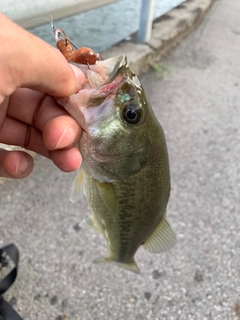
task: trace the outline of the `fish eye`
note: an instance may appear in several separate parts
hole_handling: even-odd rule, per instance
[[[141,110],[137,104],[129,104],[124,107],[123,112],[122,114],[125,121],[130,124],[135,124],[139,123],[139,122],[141,118],[142,114]]]

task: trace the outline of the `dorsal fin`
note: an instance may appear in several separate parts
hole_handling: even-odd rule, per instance
[[[80,169],[73,183],[71,190],[70,200],[73,202],[75,202],[79,200],[83,194],[83,188],[84,178],[83,171]]]
[[[176,243],[176,237],[174,233],[166,219],[165,214],[164,215],[162,219],[157,227],[145,242],[143,246],[146,251],[153,253],[161,253],[166,251],[172,248]]]

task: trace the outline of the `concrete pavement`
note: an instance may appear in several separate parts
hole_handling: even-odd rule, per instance
[[[34,172],[30,177],[21,181],[7,181],[1,185],[0,246],[12,242],[19,247],[21,256],[18,280],[4,296],[26,320],[107,320],[187,320],[239,320],[240,300],[240,223],[239,204],[240,172],[239,156],[240,152],[239,122],[240,86],[240,27],[239,22],[240,4],[238,0],[220,0],[215,2],[199,27],[195,30],[164,58],[140,78],[155,112],[164,129],[169,149],[172,181],[172,189],[168,212],[168,218],[178,238],[177,246],[166,254],[152,255],[140,249],[136,256],[142,274],[136,275],[113,266],[93,265],[92,260],[102,255],[107,248],[101,236],[79,228],[78,223],[89,214],[85,200],[73,204],[69,202],[70,189],[75,174],[63,174],[47,160],[36,156]]]

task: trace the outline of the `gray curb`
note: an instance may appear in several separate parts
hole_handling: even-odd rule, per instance
[[[154,21],[152,32],[152,37],[150,43],[143,44],[136,41],[136,33],[130,36],[130,40],[123,40],[107,50],[101,53],[104,59],[122,54],[127,55],[129,64],[136,74],[138,74],[155,60],[159,60],[164,55],[182,39],[188,35],[201,21],[215,0],[188,0],[177,7]]]

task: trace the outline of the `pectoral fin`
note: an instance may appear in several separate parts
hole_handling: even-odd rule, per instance
[[[83,185],[84,179],[83,172],[84,171],[80,170],[77,175],[73,183],[71,190],[70,200],[73,202],[74,202],[78,201],[81,197],[83,193]]]
[[[101,197],[106,206],[111,214],[114,221],[116,221],[117,203],[117,198],[113,187],[111,183],[103,183],[99,181],[96,180],[96,183]]]
[[[153,253],[161,253],[166,251],[172,248],[176,243],[176,237],[174,233],[166,219],[164,213],[164,216],[157,227],[147,240],[145,242],[143,246],[146,251]]]

